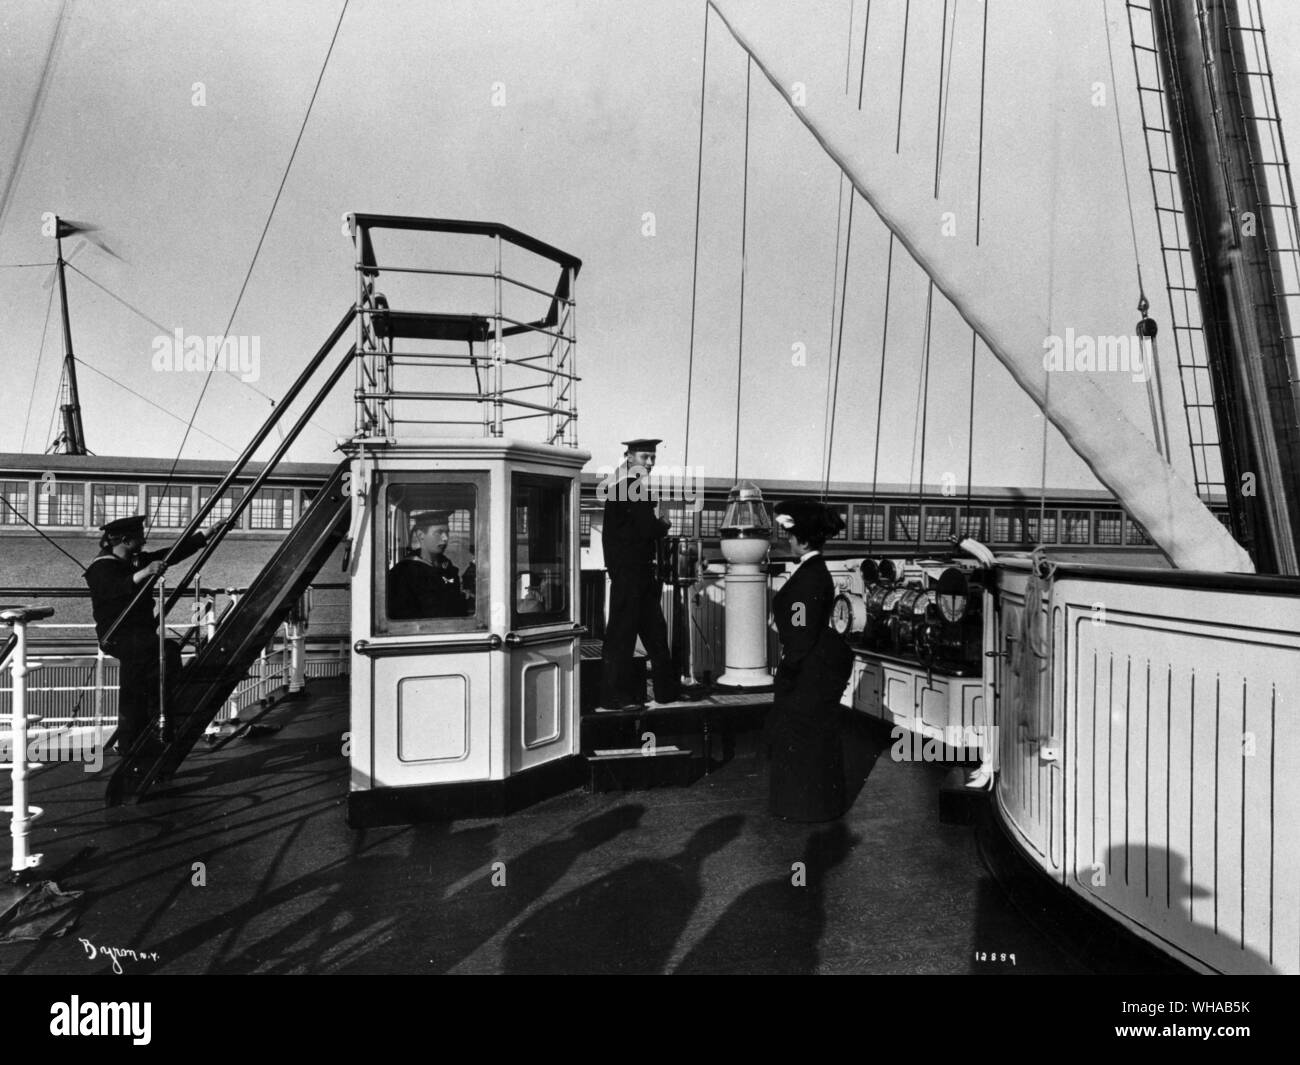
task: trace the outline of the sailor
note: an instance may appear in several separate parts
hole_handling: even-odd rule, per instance
[[[449,512],[430,510],[414,514],[409,543],[410,553],[390,569],[388,575],[388,615],[393,619],[466,617],[468,604],[462,590],[459,570],[445,555],[449,537]]]
[[[638,438],[624,441],[624,462],[601,487],[605,494],[604,523],[602,537],[605,565],[610,578],[610,601],[603,647],[600,711],[630,709],[642,706],[642,691],[633,674],[635,646],[639,635],[651,662],[655,704],[659,705],[681,701],[680,678],[670,656],[666,624],[660,608],[660,583],[655,571],[657,547],[671,525],[657,516],[648,478],[655,463],[659,439]]]
[[[104,652],[120,660],[117,751],[125,753],[159,717],[159,650],[158,629],[151,597],[145,596],[131,605],[139,586],[151,577],[164,573],[166,551],[142,552],[146,538],[143,514],[111,521],[101,527],[100,552],[83,573],[90,590],[98,642]],[[182,541],[172,561],[179,561],[200,550],[209,538],[199,531]],[[166,641],[167,680],[170,684],[180,667],[180,645],[175,641]],[[130,606],[130,611],[107,640],[108,628]]]

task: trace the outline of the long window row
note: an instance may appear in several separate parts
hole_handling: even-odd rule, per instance
[[[878,504],[847,504],[837,507],[846,527],[834,540],[845,543],[948,545],[954,536],[996,545],[1149,546],[1151,542],[1142,527],[1117,508],[1048,508],[1040,512],[1039,507],[965,507],[948,505]],[[683,502],[663,501],[658,513],[672,524],[668,535],[707,539],[718,539],[727,504],[711,501],[698,510]],[[600,510],[585,509],[580,518],[581,536],[590,537],[593,517],[599,523]]]
[[[30,520],[41,526],[96,529],[118,518],[145,513],[152,528],[182,529],[208,500],[216,486],[174,485],[170,486],[116,482],[44,481],[4,480],[0,482],[0,526],[23,526]],[[296,514],[305,509],[315,490],[265,486],[254,495],[235,527],[253,531],[283,531],[292,527]],[[237,501],[243,498],[244,488],[234,486],[223,494],[204,521],[205,529],[229,517]]]

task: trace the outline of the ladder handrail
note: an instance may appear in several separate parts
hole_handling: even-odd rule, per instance
[[[303,388],[347,330],[356,315],[356,306],[351,306],[314,356],[304,368],[278,405],[273,410],[218,485],[168,550],[162,561],[166,565],[170,563],[181,544],[196,532],[203,521],[215,506],[217,501],[244,469],[280,419],[283,412]],[[131,601],[121,612],[105,632],[101,645],[109,642],[126,617],[144,597],[150,595],[157,580],[157,576],[150,576],[141,583]],[[222,539],[224,532],[222,528],[212,540],[214,547]],[[188,583],[189,577],[179,585]]]
[[[345,356],[330,375],[281,441],[263,468],[250,484],[246,486],[242,497],[233,505],[228,522],[238,518],[251,503],[254,494],[261,487],[305,426],[351,364],[356,354],[356,346],[352,345]],[[191,564],[184,577],[166,601],[165,608],[168,612],[184,594],[180,589],[194,578],[223,539],[225,527],[219,534],[209,539]]]

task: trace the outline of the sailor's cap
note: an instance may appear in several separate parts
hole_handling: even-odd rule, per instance
[[[412,530],[433,526],[449,524],[450,511],[444,510],[427,510],[412,513]]]
[[[662,441],[660,438],[635,438],[622,442],[628,452],[654,452]]]
[[[143,539],[145,518],[142,514],[116,519],[100,527],[105,534],[113,537]]]

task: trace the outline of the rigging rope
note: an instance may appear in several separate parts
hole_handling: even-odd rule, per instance
[[[185,419],[131,388],[127,385],[89,363],[84,356],[78,356],[78,364],[88,369],[128,392],[177,421],[184,423]],[[239,449],[195,426],[194,431],[218,444],[237,455]]]
[[[834,377],[834,384],[830,394],[830,409],[828,423],[828,439],[824,464],[823,501],[829,491],[830,469],[833,453],[834,430],[845,318],[847,282],[850,262],[854,204],[856,199],[856,191],[851,187],[845,246],[845,261],[841,282],[839,331],[833,363]]]
[[[936,123],[936,135],[934,177],[934,199],[939,197],[942,149],[946,126],[945,67],[945,59],[951,60],[948,48],[948,0],[944,0],[941,27],[941,48],[939,64],[938,107],[938,119]],[[954,29],[955,27],[955,9],[954,11]]]
[[[843,280],[839,282],[839,246],[840,224],[845,174],[840,170],[840,196],[837,207],[835,274],[833,278],[831,332],[835,334],[835,288],[839,287],[840,320],[833,365],[828,364],[827,399],[824,411],[825,430],[824,435],[822,501],[828,496],[833,450],[834,428],[837,404],[839,370],[841,362],[846,300],[847,279],[850,259],[854,204],[857,191],[850,186],[850,200],[845,249]],[[870,4],[868,0],[858,95],[858,109],[861,110],[865,77],[866,51],[869,30]],[[849,89],[846,71],[846,95]],[[850,51],[851,45],[852,22],[850,28]]]
[[[967,487],[965,504],[961,523],[959,527],[959,540],[968,535],[967,531],[969,524],[973,487],[973,448],[976,371],[976,349],[977,335],[972,328],[971,335],[971,376],[968,419],[968,457],[966,482]]]
[[[975,242],[978,247],[980,240],[982,213],[982,186],[985,108],[985,95],[988,11],[989,0],[984,0],[980,71],[980,98],[977,169],[976,216],[976,231]]]
[[[73,556],[31,521],[9,501],[6,495],[0,492],[0,500],[25,524],[29,526],[52,546],[63,554],[77,566],[79,571],[84,571],[85,567],[83,563]]]
[[[904,31],[901,58],[899,84],[899,98],[896,133],[896,142],[895,151],[898,155],[901,145],[901,124],[904,95],[908,32],[910,20],[910,0],[906,1]]]
[[[697,176],[691,295],[691,309],[688,363],[685,434],[683,453],[683,465],[689,464],[690,427],[691,417],[696,316],[699,254],[699,235],[701,204],[702,161],[706,90],[708,36],[710,3],[705,4],[703,51],[701,71],[700,112],[697,163]]]
[[[868,525],[868,551],[870,552],[874,537],[873,533],[877,494],[879,456],[883,410],[885,370],[887,354],[887,342],[892,280],[892,260],[896,237],[890,229],[887,262],[885,296],[881,343],[881,361],[877,397],[871,502]],[[884,529],[882,513],[882,539],[886,539],[888,530]]]
[[[835,332],[837,301],[839,293],[840,239],[842,230],[841,226],[843,209],[843,188],[845,177],[842,169],[839,174],[839,193],[837,204],[836,237],[832,289],[832,300],[830,322],[828,333],[828,349]],[[824,476],[822,498],[824,502],[828,487],[829,475],[827,471],[829,463],[829,427],[831,416],[832,396],[831,363],[828,359],[827,379],[823,418],[824,425],[823,442],[823,472]],[[841,322],[844,313],[841,307]]]
[[[735,443],[735,467],[734,480],[739,481],[739,454],[742,380],[743,368],[743,349],[746,264],[748,178],[750,123],[750,96],[753,61],[747,54],[745,129],[743,175],[741,263],[736,404]]]
[[[871,0],[867,0],[866,17],[865,19],[860,72],[858,107],[861,111],[862,104],[869,33],[871,6]]]
[[[301,142],[336,42],[350,0],[344,0],[335,28],[292,150],[282,176],[266,220],[228,321],[221,335],[228,335],[250,280]],[[190,432],[212,378],[215,365],[208,370],[193,410],[187,424],[187,428],[166,479],[165,484],[170,486]],[[167,495],[160,491],[153,516],[148,516],[148,524],[150,528]]]
[[[68,262],[68,267],[117,302],[153,326],[170,335],[174,331],[150,316],[134,305],[73,264]],[[275,398],[262,391],[238,375],[230,375],[233,381],[252,391],[267,401],[274,408],[277,404]],[[312,419],[309,424],[334,440],[337,436]]]
[[[52,453],[57,443],[53,433],[54,428],[57,423],[66,376],[66,365],[61,362],[60,378],[59,385],[56,391],[50,422],[44,438],[52,441],[48,448],[46,453]]]
[[[920,460],[917,482],[917,547],[919,552],[921,545],[924,491],[924,467],[926,447],[926,432],[928,421],[928,391],[932,330],[932,314],[934,283],[930,278],[927,292],[926,321],[923,343],[922,379],[920,405]]]
[[[1102,11],[1117,132],[1119,142],[1123,177],[1140,297],[1139,306],[1145,318],[1145,311],[1140,305],[1147,303],[1143,285],[1140,256],[1129,176],[1120,111],[1118,85],[1115,72],[1108,14],[1107,0],[1101,0]]]
[[[26,412],[24,424],[24,430],[20,447],[20,451],[25,451],[30,424],[31,413],[38,382],[40,369],[51,315],[54,292],[54,286],[51,284],[42,333],[33,379],[33,383]]]
[[[849,27],[847,36],[848,40],[848,45],[846,51],[845,82],[845,94],[849,94],[850,88],[851,65],[852,51],[852,31],[855,18],[855,14],[856,0],[851,0],[850,9]]]

